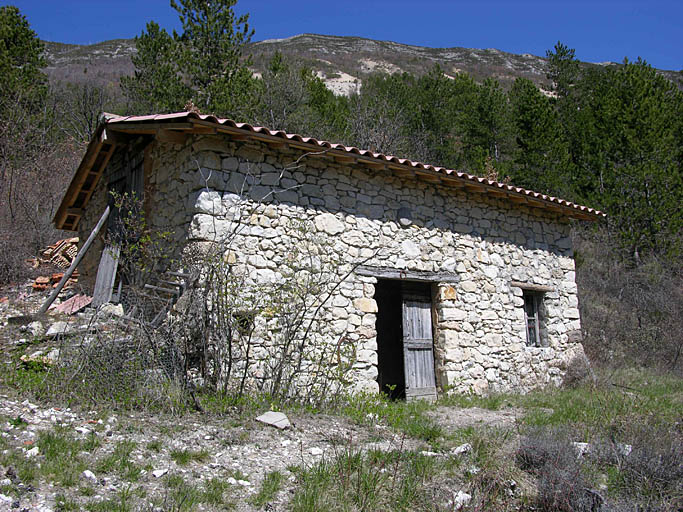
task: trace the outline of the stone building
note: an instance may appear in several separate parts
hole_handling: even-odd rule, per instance
[[[440,392],[524,391],[536,386],[559,382],[570,359],[583,354],[570,230],[572,219],[598,220],[603,213],[564,200],[448,169],[188,112],[165,115],[106,118],[94,136],[54,219],[58,228],[76,231],[85,241],[110,200],[108,190],[136,191],[144,197],[144,207],[153,226],[171,231],[178,248],[195,241],[214,242],[240,224],[229,258],[246,268],[255,280],[278,280],[292,246],[291,225],[302,221],[348,263],[339,273],[351,271],[321,311],[324,321],[316,335],[324,342],[336,341],[342,335],[355,345],[354,382],[357,390],[393,389],[398,396],[431,397]],[[101,262],[103,242],[98,240],[81,265],[81,278],[94,283]],[[242,205],[250,205],[250,215],[235,215]]]

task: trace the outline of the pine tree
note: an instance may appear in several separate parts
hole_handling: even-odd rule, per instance
[[[236,0],[171,0],[171,6],[178,11],[183,33],[170,35],[153,22],[148,23],[146,31],[135,40],[138,53],[134,60],[136,70],[134,75],[121,80],[124,91],[135,105],[163,112],[182,109],[189,100],[203,112],[240,119],[248,119],[253,112],[255,97],[254,91],[255,81],[249,68],[249,60],[243,57],[243,53],[253,34],[248,25],[248,14],[236,16],[233,10]]]
[[[16,108],[18,101],[24,106],[28,106],[35,101],[40,102],[44,97],[47,91],[47,76],[40,70],[47,65],[43,55],[44,46],[30,26],[25,17],[20,13],[19,9],[13,6],[0,7],[0,88],[3,98],[9,100],[7,106],[3,100],[1,107],[8,108]]]
[[[564,139],[559,119],[549,99],[530,80],[518,77],[509,93],[516,145],[510,173],[513,184],[560,197],[572,197],[570,158],[567,144]]]
[[[134,113],[165,113],[182,110],[185,104],[192,98],[193,92],[185,82],[178,64],[178,56],[179,48],[175,37],[169,34],[156,23],[152,21],[147,24],[145,32],[135,38],[137,53],[131,58],[135,68],[134,76],[125,76],[121,78],[121,86],[131,103],[130,108]]]

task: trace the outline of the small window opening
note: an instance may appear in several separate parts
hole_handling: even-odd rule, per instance
[[[541,336],[542,314],[542,302],[543,298],[542,294],[532,292],[524,290],[523,293],[527,343],[528,346],[539,347],[543,346]]]
[[[235,330],[239,336],[244,337],[248,337],[252,332],[254,327],[254,323],[255,315],[253,312],[238,312],[233,315],[233,323]]]

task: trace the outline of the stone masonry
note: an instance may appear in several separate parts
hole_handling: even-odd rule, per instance
[[[184,146],[156,142],[146,151],[145,200],[150,222],[160,229],[171,230],[179,249],[189,242],[214,242],[240,225],[229,256],[258,282],[280,279],[294,240],[290,230],[293,223],[305,222],[315,234],[324,238],[333,252],[344,255],[345,264],[338,269],[341,277],[357,262],[376,268],[451,274],[454,278],[447,283],[435,283],[434,350],[437,384],[442,391],[484,393],[496,391],[523,391],[549,383],[558,384],[569,360],[584,353],[580,341],[580,321],[568,219],[561,214],[517,204],[461,189],[348,164],[318,155],[303,156],[301,150],[276,148],[256,141],[233,141],[227,137],[194,135]],[[356,345],[355,390],[378,391],[375,278],[353,272],[322,311],[324,321],[316,335],[322,343],[333,343],[343,335]],[[522,292],[517,283],[543,286],[544,347],[527,347]],[[105,205],[107,177],[101,181],[80,224],[81,240],[86,238]],[[91,252],[82,270],[85,279],[95,277],[98,254]],[[399,212],[409,212],[410,222],[399,222]]]

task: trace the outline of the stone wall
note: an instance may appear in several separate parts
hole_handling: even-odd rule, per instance
[[[231,244],[230,258],[258,282],[280,280],[293,244],[291,225],[303,222],[326,240],[329,249],[347,261],[337,269],[340,278],[357,263],[379,268],[447,273],[457,278],[448,283],[436,283],[435,359],[438,385],[444,390],[457,392],[522,391],[549,383],[558,383],[568,360],[584,352],[579,340],[580,322],[568,220],[560,215],[440,184],[399,177],[390,171],[374,171],[363,167],[337,163],[331,157],[303,156],[298,149],[278,149],[256,142],[234,142],[222,136],[196,136],[183,146],[157,143],[149,153],[152,160],[146,183],[150,219],[155,227],[172,230],[179,248],[187,241],[215,241],[230,234]],[[356,389],[377,391],[377,366],[375,278],[352,272],[323,310],[321,327],[315,334],[320,343],[335,343],[342,335],[356,345],[358,360],[354,367]],[[511,285],[514,281],[548,287],[543,299],[546,346],[527,347],[521,288]],[[398,222],[399,212],[412,218],[410,222]],[[80,226],[87,230],[92,223],[90,218]]]

